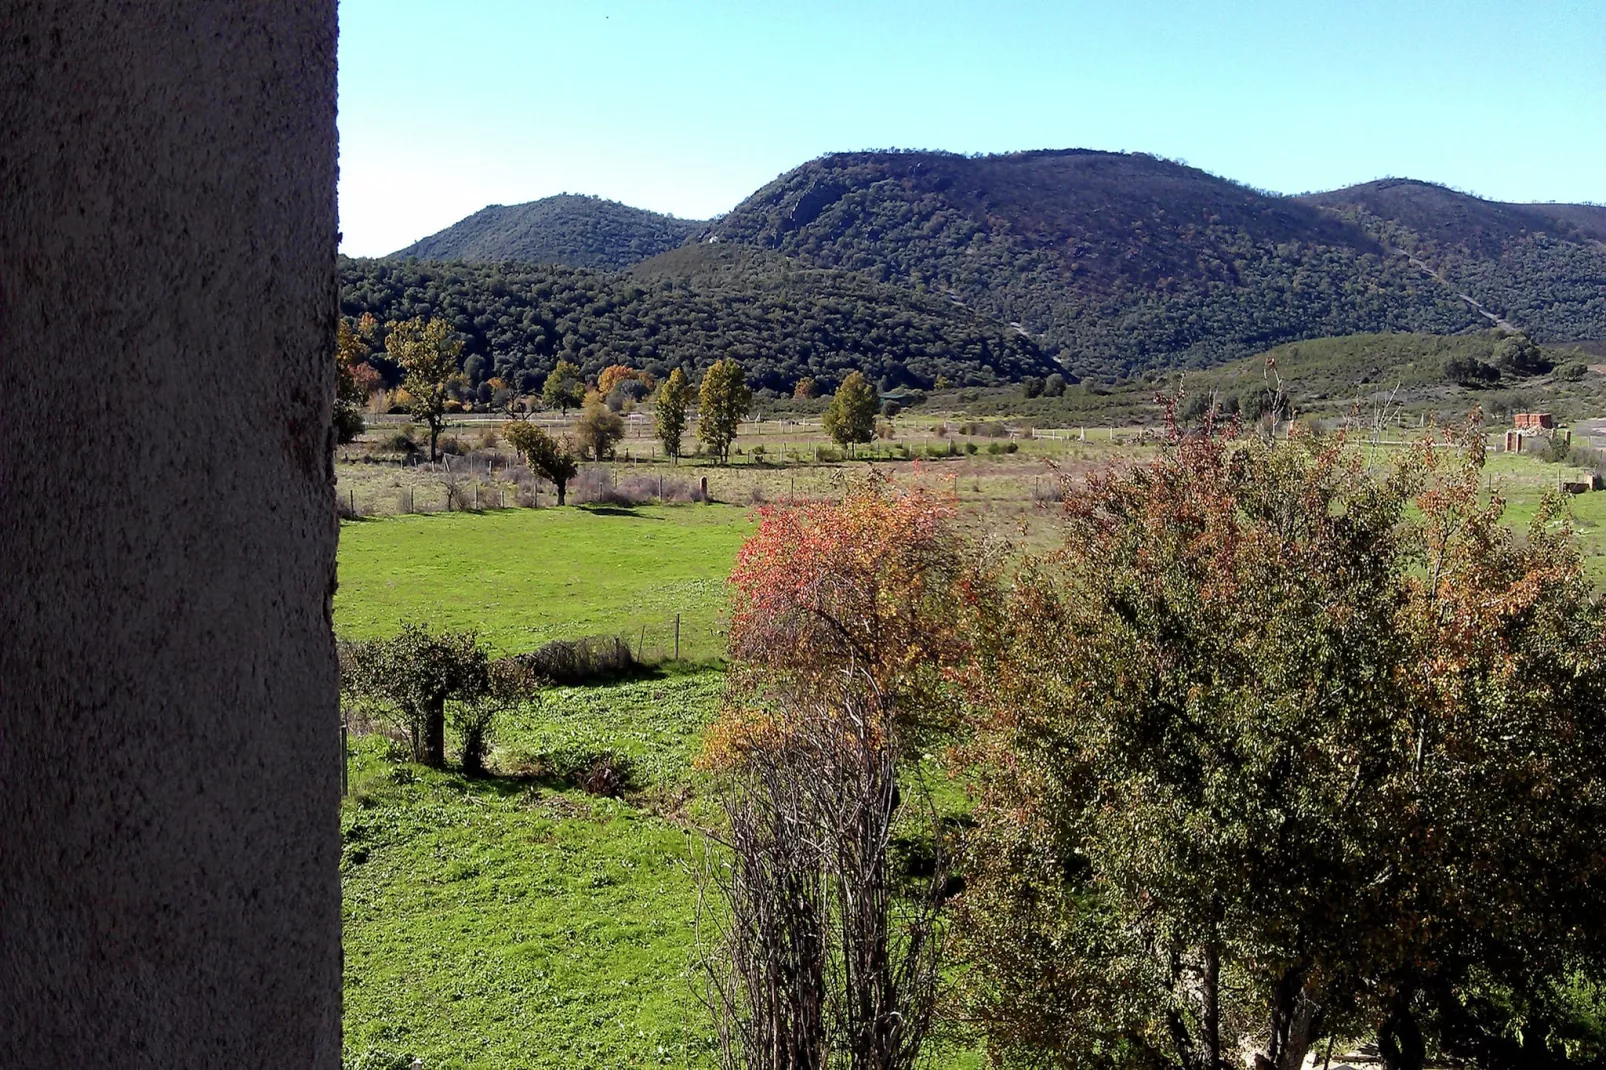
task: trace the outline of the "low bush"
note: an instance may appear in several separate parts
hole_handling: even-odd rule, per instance
[[[627,640],[616,636],[590,636],[572,640],[554,640],[529,653],[517,656],[516,660],[536,676],[556,684],[571,685],[610,681],[632,674],[641,668]]]
[[[582,470],[569,484],[569,499],[575,503],[632,506],[655,502],[701,502],[709,500],[698,481],[655,475],[631,475],[616,479],[612,469],[599,466]]]
[[[381,437],[378,443],[379,449],[386,452],[395,452],[410,455],[420,452],[420,446],[412,437],[410,430],[400,430]]]

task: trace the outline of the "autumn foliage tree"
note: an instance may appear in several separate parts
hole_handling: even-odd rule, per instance
[[[915,882],[900,879],[893,852],[897,836],[923,837],[940,856],[931,808],[907,759],[908,744],[945,715],[943,664],[964,648],[961,635],[941,623],[967,569],[947,504],[917,490],[902,495],[880,482],[855,486],[842,503],[816,503],[766,512],[733,570],[732,689],[727,709],[708,737],[702,762],[713,774],[726,821],[720,835],[730,862],[705,869],[705,888],[719,892],[722,909],[709,914],[715,937],[704,942],[710,997],[726,1067],[911,1067],[933,1020],[940,950],[935,927],[946,874],[942,864]]]
[[[338,322],[335,352],[336,380],[336,395],[333,411],[333,420],[337,443],[344,444],[355,439],[364,429],[362,407],[380,386],[380,373],[368,362],[377,328],[373,315],[365,314],[357,322],[343,316]]]
[[[1581,578],[1575,543],[1544,514],[1523,540],[1499,526],[1500,504],[1480,501],[1481,441],[1474,426],[1456,450],[1413,448],[1379,473],[1348,442],[1295,430],[1285,443],[1207,430],[1178,440],[1157,460],[1066,487],[1063,548],[1025,561],[1001,601],[973,604],[969,631],[986,642],[967,670],[977,736],[967,754],[979,795],[959,924],[970,1010],[999,1050],[1055,1065],[1219,1069],[1254,1051],[1256,1066],[1295,1070],[1320,1039],[1375,1034],[1387,1065],[1420,1068],[1428,1049],[1488,1057],[1510,1038],[1551,1027],[1488,1009],[1536,1004],[1598,957],[1604,858],[1578,840],[1606,814],[1606,677],[1601,616]]]
[[[451,382],[459,373],[458,359],[463,342],[454,336],[445,320],[415,318],[403,322],[390,324],[386,340],[387,355],[401,367],[405,374],[402,386],[409,398],[408,405],[411,415],[425,423],[428,429],[431,463],[438,459],[438,437],[445,424]]]

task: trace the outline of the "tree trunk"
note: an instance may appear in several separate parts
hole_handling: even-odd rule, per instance
[[[440,428],[436,421],[432,419],[429,423],[430,435],[430,462],[435,464],[438,460],[438,454],[437,445]]]
[[[565,505],[566,497],[566,480],[555,480],[554,483],[556,488],[557,504],[559,506]]]
[[[1295,968],[1284,975],[1274,988],[1270,1020],[1270,1032],[1265,1055],[1257,1056],[1255,1063],[1257,1067],[1264,1065],[1272,1070],[1300,1070],[1315,1036],[1315,1028],[1320,1009],[1305,990],[1303,968]]]
[[[1380,1056],[1387,1070],[1422,1070],[1425,1060],[1425,1046],[1419,1026],[1410,1006],[1414,993],[1408,990],[1397,994],[1391,1003],[1388,1016],[1378,1028],[1377,1041]]]
[[[439,704],[428,710],[424,726],[423,753],[421,757],[421,763],[434,769],[445,768],[445,749],[444,704]]]
[[[1205,968],[1201,983],[1203,1056],[1210,1070],[1218,1070],[1221,1064],[1220,1053],[1219,998],[1219,949],[1212,945],[1205,949]]]

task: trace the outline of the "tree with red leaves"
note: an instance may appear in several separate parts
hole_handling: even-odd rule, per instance
[[[964,652],[951,603],[963,595],[969,570],[947,501],[877,479],[851,487],[844,500],[767,510],[732,571],[731,690],[727,709],[707,737],[702,764],[714,773],[726,820],[718,838],[729,852],[727,864],[704,867],[704,888],[717,890],[723,902],[713,941],[704,941],[709,995],[726,1067],[846,1066],[892,1070],[914,1066],[935,1010],[940,946],[935,927],[947,879],[933,809],[905,752],[907,742],[949,719],[944,669]],[[899,879],[898,841],[923,841],[938,860],[917,879]]]

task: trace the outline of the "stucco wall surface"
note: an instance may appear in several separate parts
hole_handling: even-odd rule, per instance
[[[185,3],[12,0],[0,5],[0,914],[0,1061],[12,1067],[337,1067],[339,1060],[338,712],[329,608],[336,538],[328,425],[335,296],[335,0],[194,0]]]

